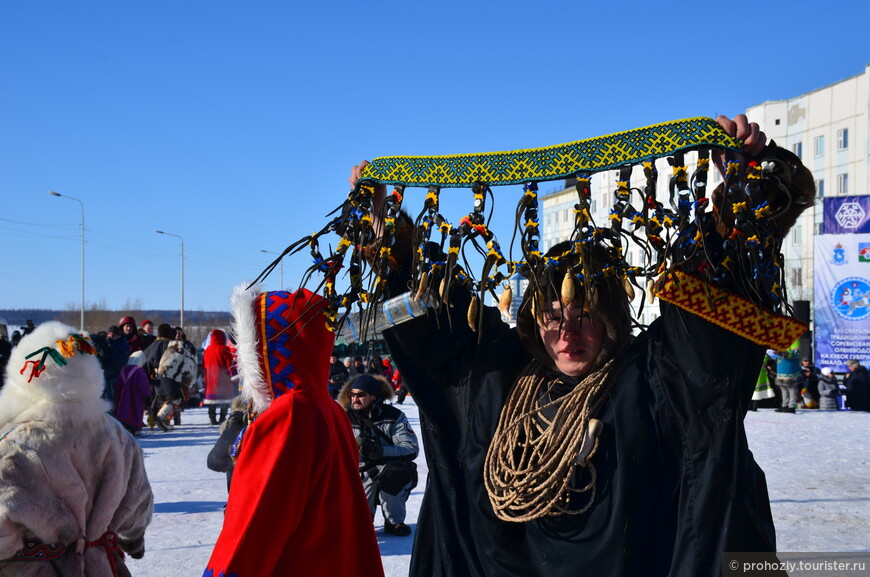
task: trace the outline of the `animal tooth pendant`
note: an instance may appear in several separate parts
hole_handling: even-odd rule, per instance
[[[624,289],[629,301],[633,301],[635,297],[635,291],[633,286],[629,279],[625,278],[623,282]]]
[[[421,276],[417,291],[415,295],[415,300],[419,300],[425,293],[428,288],[429,282],[429,274],[424,272]]]
[[[561,303],[563,308],[567,308],[574,299],[575,297],[575,286],[573,278],[570,272],[566,272],[563,278],[561,288]]]
[[[511,317],[510,311],[513,298],[511,285],[507,284],[504,288],[499,298],[498,309],[499,307],[500,312],[509,318]]]
[[[477,320],[479,309],[479,298],[477,295],[473,295],[467,312],[467,320],[468,324],[472,331],[477,332]]]
[[[654,303],[656,297],[655,294],[655,285],[654,281],[651,277],[646,284],[646,291],[647,297],[650,303],[650,304]]]

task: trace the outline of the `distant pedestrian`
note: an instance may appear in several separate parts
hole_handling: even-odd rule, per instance
[[[157,338],[154,332],[155,328],[154,324],[151,320],[145,319],[147,320],[142,321],[140,330],[139,334],[143,341],[144,348],[146,348],[152,344]]]
[[[821,371],[818,383],[818,390],[820,395],[819,410],[839,410],[839,403],[840,393],[838,380],[830,367],[824,367]]]
[[[137,351],[146,349],[147,348],[143,339],[139,335],[134,317],[128,315],[121,318],[119,321],[118,325],[128,342],[130,354]]]
[[[237,385],[238,380],[233,352],[227,345],[227,337],[223,330],[215,329],[210,332],[209,343],[203,354],[203,365],[205,392],[203,403],[208,409],[209,420],[212,425],[219,425],[225,421],[231,402],[238,394]],[[216,415],[219,407],[221,416]]]
[[[146,403],[152,393],[149,379],[143,367],[145,363],[145,355],[143,351],[137,351],[131,355],[126,366],[121,371],[113,384],[114,396],[114,415],[128,431],[135,435],[139,434],[143,426],[143,420]]]
[[[779,412],[794,413],[797,406],[801,400],[799,396],[799,381],[801,376],[800,361],[800,345],[798,339],[784,351],[768,351],[769,355],[777,360],[776,367],[776,384],[782,394],[782,406],[775,411]]]
[[[857,359],[849,359],[845,364],[850,372],[845,376],[844,383],[846,387],[846,405],[853,411],[870,411],[870,376],[867,369]]]
[[[330,358],[329,389],[330,396],[334,399],[338,397],[339,392],[349,376],[349,372],[345,364],[340,361],[334,351]]]
[[[114,405],[114,384],[121,371],[127,364],[130,354],[129,344],[119,327],[112,325],[107,332],[91,335],[92,343],[98,351],[104,374],[104,391],[103,398]]]

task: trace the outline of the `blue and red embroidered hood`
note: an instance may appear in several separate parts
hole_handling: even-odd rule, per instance
[[[250,289],[240,286],[233,292],[233,329],[237,343],[237,364],[243,385],[242,398],[251,404],[253,416],[258,415],[268,407],[274,399],[294,389],[308,391],[328,397],[329,359],[334,343],[334,335],[327,326],[327,320],[323,312],[328,303],[326,299],[305,289],[293,293],[285,291],[262,292],[258,284]]]

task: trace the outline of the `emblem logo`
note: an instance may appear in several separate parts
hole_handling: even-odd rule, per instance
[[[841,280],[833,289],[831,295],[831,303],[834,309],[842,318],[852,321],[862,320],[870,316],[870,280],[858,277],[851,277]]]

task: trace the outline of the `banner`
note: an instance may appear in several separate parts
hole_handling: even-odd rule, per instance
[[[846,196],[844,197],[827,197],[823,199],[824,225],[824,234],[870,233],[870,196]]]
[[[820,368],[829,367],[836,372],[847,372],[845,360],[856,358],[866,366],[870,363],[870,234],[848,234],[830,235],[826,234],[814,236],[814,315],[815,365]]]

